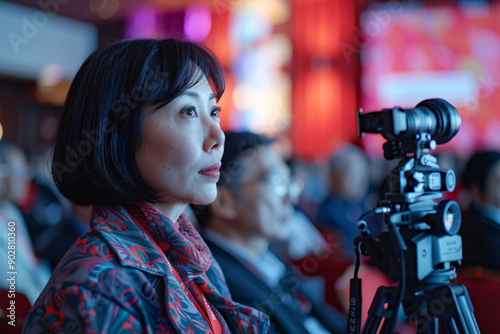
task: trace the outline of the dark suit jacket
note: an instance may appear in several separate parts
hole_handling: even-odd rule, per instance
[[[230,254],[210,241],[206,241],[211,250],[213,255],[220,265],[223,271],[228,286],[234,301],[256,308],[264,312],[270,316],[271,326],[268,333],[299,334],[308,334],[303,324],[304,316],[299,310],[299,306],[290,295],[295,295],[299,298],[305,298],[311,301],[304,293],[300,287],[300,279],[290,267],[280,283],[281,287],[272,289],[256,275]],[[322,325],[332,333],[346,333],[346,318],[331,307],[327,305],[318,305],[311,303],[312,308],[310,314],[318,319]]]

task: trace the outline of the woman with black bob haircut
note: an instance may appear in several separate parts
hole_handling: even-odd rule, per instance
[[[225,88],[221,66],[209,50],[197,44],[175,40],[136,39],[115,42],[92,53],[75,76],[65,103],[53,157],[52,172],[56,184],[63,195],[77,205],[94,205],[89,232],[81,236],[60,262],[29,314],[24,329],[25,333],[57,332],[88,333],[266,333],[268,317],[253,309],[233,302],[218,264],[214,261],[208,248],[183,212],[187,204],[209,204],[216,198],[220,164],[224,143],[224,135],[220,127],[218,102]]]

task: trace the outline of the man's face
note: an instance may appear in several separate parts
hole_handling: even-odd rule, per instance
[[[242,174],[237,185],[239,192],[236,203],[237,216],[234,223],[239,225],[240,229],[249,235],[265,237],[269,241],[273,240],[284,241],[289,235],[289,221],[293,212],[293,208],[289,192],[288,192],[291,174],[282,157],[269,146],[262,146],[240,157],[240,162],[243,167]]]

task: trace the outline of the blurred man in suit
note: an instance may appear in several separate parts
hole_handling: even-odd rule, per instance
[[[462,266],[471,266],[480,265],[491,269],[500,270],[500,259],[498,255],[500,252],[500,152],[494,151],[480,151],[472,155],[468,161],[464,170],[462,178],[463,187],[471,194],[471,204],[466,208],[460,231],[463,242],[463,257]]]
[[[272,147],[273,140],[248,132],[226,133],[225,153],[222,160],[221,177],[218,184],[218,196],[214,203],[204,208],[194,208],[203,229],[202,233],[214,256],[221,266],[229,288],[234,300],[259,309],[269,315],[271,320],[270,333],[344,333],[346,328],[345,318],[329,307],[319,303],[304,288],[302,278],[270,250],[271,241],[285,241],[290,233],[289,225],[293,212],[292,198],[300,193],[293,180],[289,169],[284,160]]]

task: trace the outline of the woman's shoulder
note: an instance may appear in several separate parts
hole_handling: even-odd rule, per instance
[[[102,286],[85,282],[77,282],[73,285],[65,285],[63,289],[56,290],[52,285],[48,294],[39,298],[28,315],[25,327],[26,333],[54,332],[87,333],[120,333],[124,332],[128,333],[153,332],[156,326],[168,327],[168,321],[165,316],[165,309],[160,298],[146,300],[141,299],[140,291],[119,279],[116,283],[107,290]]]
[[[68,288],[73,286],[88,287],[95,289],[99,287],[105,291],[107,290],[108,280],[116,280],[124,277],[126,270],[120,262],[112,246],[109,245],[100,234],[93,230],[91,230],[78,238],[70,249],[61,260],[53,273],[49,283],[56,291]],[[112,275],[116,271],[120,271],[123,275]]]
[[[136,319],[126,326],[144,325],[150,321],[150,317],[157,318],[164,308],[162,298],[163,293],[156,292],[161,286],[161,278],[153,276],[136,268],[124,266],[120,261],[113,249],[97,231],[92,230],[79,238],[57,266],[44,290],[34,305],[30,321],[34,323],[42,321],[44,327],[49,316],[67,325],[67,320],[84,327],[86,322],[81,322],[83,315],[92,317],[95,324],[103,320],[103,315],[113,311],[123,315],[126,319]],[[151,287],[148,294],[143,293],[142,286]],[[146,306],[148,315],[143,315]],[[139,333],[142,327],[138,327]]]
[[[166,265],[161,259],[161,255],[142,238],[131,230],[109,230],[92,228],[90,231],[80,236],[61,260],[55,269],[44,292],[46,294],[76,286],[94,291],[105,295],[113,292],[116,287],[137,289],[144,284],[151,285],[152,282],[160,281],[166,274],[167,270]]]

